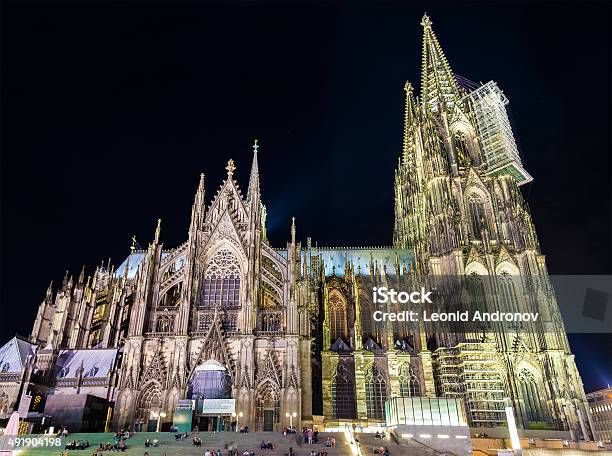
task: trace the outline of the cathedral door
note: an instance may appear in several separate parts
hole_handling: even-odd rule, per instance
[[[264,410],[264,418],[263,431],[273,431],[274,411],[275,410]]]

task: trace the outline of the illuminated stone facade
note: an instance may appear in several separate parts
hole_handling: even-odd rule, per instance
[[[421,94],[417,99],[407,82],[404,140],[395,180],[395,227],[392,247],[325,248],[297,241],[295,223],[291,223],[289,240],[283,248],[272,248],[266,237],[266,211],[260,190],[256,143],[247,193],[243,196],[234,178],[234,162],[229,160],[226,178],[208,203],[202,174],[194,201],[187,241],[175,248],[163,246],[160,225],[146,251],[135,248],[116,271],[109,263],[99,267],[91,279],[67,277],[57,292],[50,287],[38,313],[28,346],[15,355],[15,347],[27,343],[13,341],[12,352],[21,362],[11,394],[0,395],[4,413],[16,407],[18,384],[50,394],[73,394],[83,388],[112,402],[114,427],[132,427],[141,420],[145,427],[155,412],[165,411],[168,423],[179,399],[192,398],[207,380],[202,375],[212,367],[226,395],[236,399],[236,411],[243,413],[240,423],[256,430],[278,430],[290,424],[286,414],[297,413],[296,426],[323,420],[331,427],[339,423],[373,424],[385,421],[384,400],[400,396],[444,396],[464,399],[470,426],[504,425],[504,398],[511,398],[521,427],[569,429],[590,438],[586,399],[553,296],[547,299],[546,310],[555,324],[510,333],[450,334],[419,323],[373,322],[372,286],[385,286],[406,290],[415,276],[494,276],[516,300],[527,299],[506,277],[521,277],[546,288],[548,274],[531,218],[518,186],[531,178],[522,167],[505,113],[506,99],[493,83],[474,89],[458,83],[425,16]],[[8,374],[0,374],[0,386],[8,389]],[[112,360],[100,356],[102,350],[115,350]],[[74,359],[90,359],[76,366]]]

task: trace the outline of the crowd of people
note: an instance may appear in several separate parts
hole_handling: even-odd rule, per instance
[[[90,445],[89,441],[85,440],[73,440],[65,445],[65,449],[68,450],[83,450],[89,447]]]
[[[303,427],[302,431],[303,439],[303,443],[311,445],[312,444],[318,444],[318,430],[314,430],[311,428]]]

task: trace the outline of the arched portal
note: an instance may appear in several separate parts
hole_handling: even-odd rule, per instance
[[[222,364],[215,360],[210,359],[195,368],[188,385],[187,392],[187,398],[196,400],[196,416],[193,424],[201,431],[215,431],[230,430],[231,414],[232,410],[226,410],[226,401],[218,401],[232,398],[232,382],[230,374]]]
[[[280,395],[277,387],[267,380],[258,389],[256,396],[256,431],[274,431],[280,422]]]
[[[145,431],[155,431],[157,427],[157,419],[155,415],[162,411],[162,392],[159,384],[155,382],[151,382],[143,389],[139,396],[137,404],[135,429]]]

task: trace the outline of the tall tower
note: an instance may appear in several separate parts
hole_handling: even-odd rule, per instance
[[[543,320],[514,328],[498,328],[479,335],[455,334],[451,338],[430,329],[428,336],[433,353],[437,395],[459,396],[465,399],[471,426],[497,426],[505,422],[503,402],[505,397],[511,398],[521,427],[548,427],[552,429],[569,429],[589,439],[592,435],[588,424],[583,387],[569,347],[563,323],[548,278],[547,269],[528,207],[518,187],[532,179],[521,163],[506,111],[507,99],[493,81],[475,88],[459,84],[432,28],[432,22],[426,14],[422,20],[423,33],[421,93],[417,98],[410,82],[405,85],[406,99],[403,150],[395,175],[395,216],[394,243],[396,247],[414,249],[417,274],[432,276],[460,276],[469,281],[471,299],[485,309],[510,309],[539,312]],[[468,360],[477,361],[481,367],[477,373],[470,370]]]

